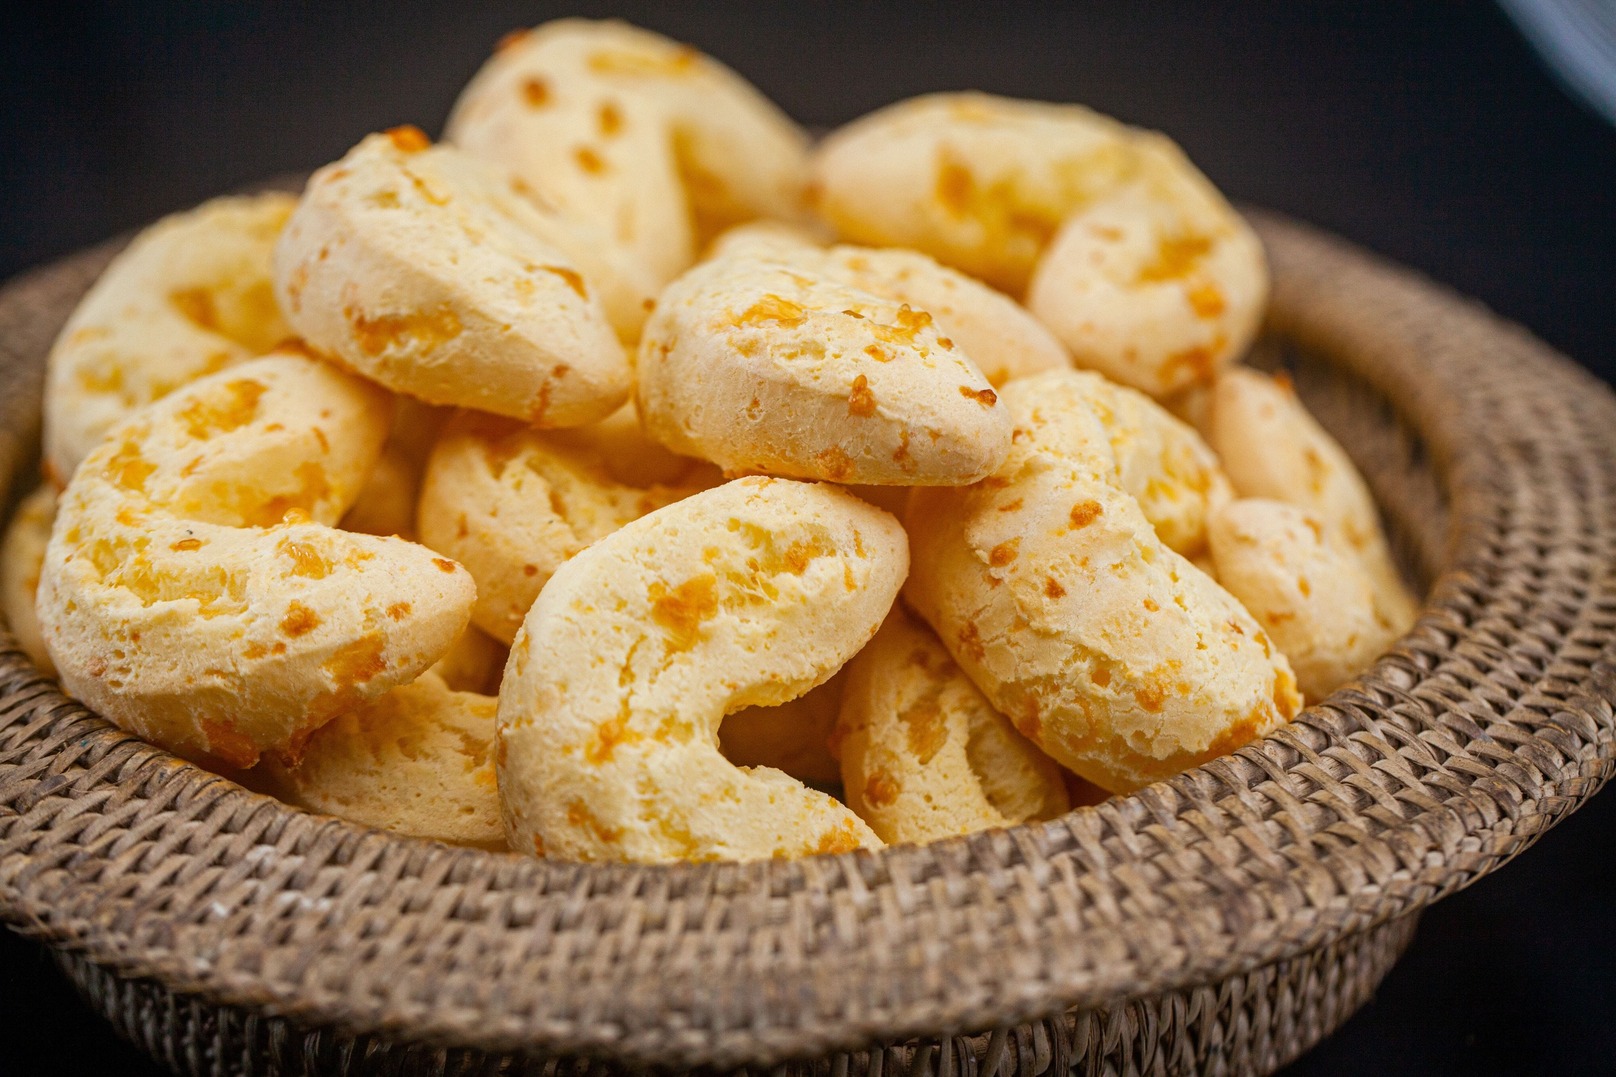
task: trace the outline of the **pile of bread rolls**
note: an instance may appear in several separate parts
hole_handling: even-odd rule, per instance
[[[689,48],[621,23],[565,20],[509,36],[464,91],[438,144],[409,126],[369,136],[291,195],[222,198],[149,227],[112,263],[69,319],[48,359],[43,486],[14,513],[0,556],[4,612],[21,646],[71,694],[124,729],[307,807],[413,836],[559,858],[645,862],[786,857],[920,841],[1045,818],[1166,778],[1264,736],[1361,669],[1410,625],[1414,612],[1364,481],[1283,380],[1237,365],[1259,327],[1268,288],[1264,253],[1252,230],[1170,141],[1080,108],[955,92],[896,103],[813,142],[737,73]]]

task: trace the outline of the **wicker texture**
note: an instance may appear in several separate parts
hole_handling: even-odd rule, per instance
[[[447,849],[292,811],[122,735],[62,696],[0,638],[0,918],[46,940],[126,1034],[191,1072],[313,1072],[301,1062],[257,1071],[220,1058],[278,1038],[297,1059],[344,1054],[353,1072],[580,1072],[594,1059],[634,1065],[731,1068],[860,1051],[796,1068],[832,1075],[916,1071],[1161,1073],[1270,1070],[1314,1041],[1358,1005],[1406,941],[1417,911],[1511,858],[1604,783],[1616,749],[1616,402],[1605,388],[1522,332],[1428,284],[1297,225],[1259,218],[1277,275],[1270,338],[1295,366],[1303,393],[1364,464],[1409,563],[1435,584],[1421,623],[1369,672],[1267,740],[1158,786],[1055,821],[914,848],[788,862],[665,868],[575,865]],[[51,336],[106,254],[84,255],[16,281],[0,293],[0,478],[22,475],[37,434],[39,367]],[[935,1046],[863,1052],[916,1039]],[[980,1042],[956,1032],[1001,1029]]]
[[[1336,1028],[1361,1005],[1410,942],[1418,913],[1312,952],[1210,985],[1163,993],[1107,1009],[1081,1011],[980,1035],[960,1035],[825,1058],[782,1067],[792,1077],[1038,1077],[1071,1073],[1091,1077],[1217,1077],[1272,1073]],[[300,1077],[406,1073],[414,1077],[610,1077],[620,1070],[610,1062],[496,1054],[465,1048],[426,1048],[381,1037],[302,1029],[284,1020],[177,995],[154,982],[124,979],[75,954],[56,951],[57,962],[122,1035],[176,1072],[191,1077]]]

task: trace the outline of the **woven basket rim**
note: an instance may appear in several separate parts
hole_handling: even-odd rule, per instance
[[[766,1064],[912,1037],[1000,1027],[1218,979],[1311,950],[1425,906],[1509,859],[1600,787],[1616,753],[1616,400],[1606,387],[1523,331],[1422,278],[1276,214],[1253,213],[1276,271],[1271,331],[1339,365],[1389,399],[1419,436],[1450,501],[1451,543],[1419,624],[1368,672],[1266,740],[1145,791],[1052,821],[932,844],[785,862],[648,867],[562,863],[434,845],[292,810],[116,731],[43,680],[0,627],[0,920],[120,973],[213,1001],[350,1031],[490,1050],[607,1056],[634,1064],[723,1067]],[[36,450],[42,357],[66,311],[116,247],[110,244],[33,271],[0,289],[0,481],[15,484]]]

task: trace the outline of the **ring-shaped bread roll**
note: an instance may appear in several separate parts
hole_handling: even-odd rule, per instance
[[[992,472],[1008,448],[1009,424],[997,407],[995,390],[962,349],[941,332],[929,313],[855,287],[784,254],[749,245],[697,266],[665,289],[640,341],[637,399],[647,433],[672,450],[714,461],[731,474],[758,472],[801,478],[879,485],[969,484]]]
[[[85,460],[62,495],[42,574],[37,607],[45,642],[66,690],[112,722],[181,754],[247,768],[265,751],[295,761],[308,734],[332,716],[414,678],[445,652],[466,626],[475,592],[470,577],[458,565],[413,542],[341,532],[332,526],[355,496],[386,435],[391,405],[384,390],[301,353],[277,353],[195,381],[131,417]]]
[[[50,351],[43,408],[45,470],[58,487],[64,486],[81,460],[128,414],[199,377],[268,351],[292,334],[276,306],[270,274],[274,245],[296,201],[284,192],[249,196],[219,198],[165,218],[141,232],[105,269],[72,313]]]
[[[615,473],[602,447],[603,437],[595,431],[537,431],[494,416],[469,411],[459,414],[445,429],[428,463],[419,506],[418,531],[424,543],[464,565],[477,583],[478,595],[472,622],[499,641],[510,644],[537,595],[559,566],[581,549],[651,511],[713,484],[718,478],[708,465],[682,457],[683,470],[672,483],[622,481],[639,475]]]
[[[1113,383],[1097,373],[1080,371],[1063,380],[1095,413],[1104,428],[1117,462],[1119,484],[1134,498],[1165,544],[1192,560],[1206,552],[1208,523],[1214,512],[1234,495],[1214,453],[1195,430],[1139,391]]]
[[[1206,413],[1207,436],[1237,494],[1243,498],[1265,498],[1299,506],[1317,518],[1334,538],[1358,555],[1374,586],[1377,612],[1397,636],[1409,630],[1419,607],[1392,556],[1371,491],[1344,449],[1303,406],[1286,376],[1270,377],[1242,366],[1223,371],[1212,390]]]
[[[1065,349],[1039,320],[1007,296],[917,251],[840,245],[824,248],[807,233],[776,222],[764,222],[732,228],[714,243],[708,259],[752,247],[812,268],[846,284],[931,314],[941,332],[958,345],[996,388],[1014,377],[1026,376],[1050,369],[1067,369],[1073,364]]]
[[[432,404],[464,406],[523,419],[539,427],[574,426],[602,419],[625,402],[632,378],[629,361],[602,304],[602,271],[579,257],[590,245],[558,243],[570,225],[512,190],[509,176],[451,146],[433,146],[413,127],[366,137],[340,161],[315,172],[281,236],[275,252],[275,289],[288,322],[309,344],[386,387]]]
[[[896,607],[876,637],[848,666],[836,736],[847,803],[887,843],[922,842],[1059,815],[1071,807],[1060,767],[1016,731],[961,671],[931,631]]]
[[[1079,366],[1099,370],[1112,379],[1160,398],[1192,386],[1210,384],[1219,368],[1243,353],[1257,334],[1270,283],[1265,255],[1255,232],[1173,143],[1160,135],[1138,135],[1138,151],[1146,164],[1142,175],[1072,214],[1043,253],[1027,292],[1026,304],[1069,349]]]
[[[771,102],[731,69],[691,48],[620,22],[564,19],[509,36],[463,91],[446,126],[446,139],[472,153],[507,167],[541,197],[567,214],[593,223],[610,241],[632,252],[661,284],[691,265],[697,241],[735,223],[759,217],[788,218],[800,215],[808,136]]]
[[[1210,547],[1219,583],[1239,600],[1266,629],[1291,664],[1305,699],[1316,702],[1363,669],[1400,634],[1377,610],[1374,586],[1361,560],[1331,537],[1320,519],[1295,506],[1267,499],[1241,499],[1225,505],[1211,518]]]
[[[468,668],[481,668],[480,640],[508,643],[555,568],[590,543],[651,510],[716,484],[718,477],[708,464],[666,452],[640,435],[631,405],[609,422],[565,432],[537,432],[490,416],[467,413],[447,429],[433,457],[421,507],[426,544],[465,565],[479,586],[472,620],[493,635],[472,628],[437,667],[451,684],[470,684]],[[838,781],[839,770],[827,747],[839,704],[840,680],[834,678],[801,696],[772,707],[747,707],[726,717],[719,733],[725,757],[740,766],[769,766],[802,780],[824,783]]]
[[[506,848],[499,808],[494,760],[495,697],[452,689],[439,677],[430,672],[332,719],[310,735],[302,760],[294,767],[278,767],[275,780],[289,800],[305,808],[409,836],[495,850]]]
[[[1110,792],[1130,792],[1239,747],[1292,718],[1302,704],[1290,666],[1241,604],[1165,543],[1120,482],[1115,454],[1077,372],[1055,372],[1009,382],[1002,395],[1017,427],[1009,458],[994,476],[969,488],[920,488],[912,492],[906,519],[915,557],[905,595],[996,708],[1055,760]]]
[[[880,109],[830,135],[814,156],[814,191],[819,212],[840,234],[859,242],[915,248],[1019,297],[1056,334],[1078,363],[1156,396],[1210,380],[1217,368],[1242,352],[1254,334],[1267,293],[1267,264],[1254,233],[1171,141],[1156,133],[1132,129],[1082,107],[1013,100],[974,93],[927,95]]]
[[[1141,171],[1131,128],[1080,105],[1023,101],[970,92],[929,94],[887,105],[832,132],[819,144],[811,160],[810,198],[819,215],[847,240],[876,247],[900,247],[916,249],[1016,297],[1022,296],[1043,250],[1072,213],[1135,176]]]
[[[877,846],[877,837],[847,807],[775,770],[736,768],[719,753],[718,728],[727,711],[781,703],[824,681],[869,641],[889,610],[908,566],[904,532],[893,517],[832,486],[758,477],[736,480],[653,512],[604,538],[562,565],[539,596],[517,638],[500,695],[498,766],[503,809],[511,848],[572,859],[648,862],[779,857]]]

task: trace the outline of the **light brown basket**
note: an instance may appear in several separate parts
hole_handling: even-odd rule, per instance
[[[127,1036],[180,1072],[200,1074],[580,1074],[633,1069],[772,1069],[830,1076],[1267,1073],[1311,1046],[1361,1004],[1410,940],[1419,909],[1501,865],[1602,785],[1616,747],[1616,399],[1602,386],[1520,330],[1432,285],[1300,226],[1258,214],[1277,280],[1266,347],[1293,369],[1300,391],[1366,470],[1409,567],[1433,588],[1420,624],[1370,671],[1266,740],[1158,786],[1052,821],[918,847],[749,865],[589,866],[439,847],[292,810],[123,735],[60,694],[0,635],[0,919],[46,941],[89,999]],[[0,483],[26,483],[37,434],[42,357],[68,310],[110,255],[102,249],[44,268],[0,290]]]

